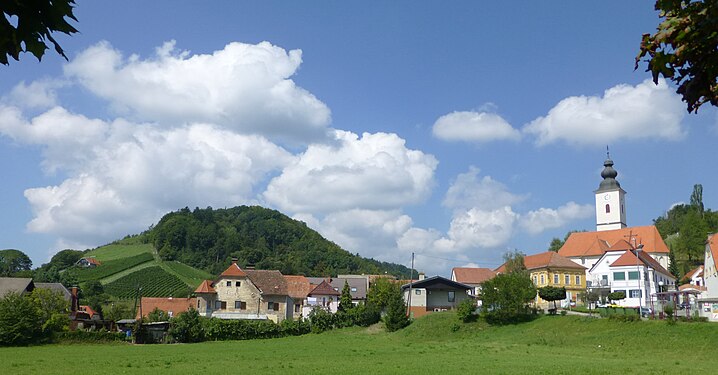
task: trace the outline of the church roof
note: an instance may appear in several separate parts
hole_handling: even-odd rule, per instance
[[[624,239],[621,239],[612,245],[607,249],[604,251],[622,251],[633,250],[634,248],[629,242]]]
[[[601,174],[602,180],[596,192],[597,193],[608,191],[613,191],[621,189],[620,183],[615,179],[619,173],[613,168],[614,162],[608,157],[604,163],[604,168]]]
[[[600,256],[610,248],[622,240],[631,243],[640,244],[644,244],[644,251],[651,253],[663,253],[667,254],[669,250],[655,226],[651,225],[649,226],[629,227],[620,229],[603,231],[585,232],[577,232],[571,233],[569,237],[561,248],[558,253],[565,257],[585,257]]]

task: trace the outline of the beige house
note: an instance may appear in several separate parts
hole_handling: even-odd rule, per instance
[[[214,281],[206,280],[194,291],[197,298],[197,309],[201,316],[228,319],[271,320],[278,323],[286,319],[292,319],[294,306],[293,299],[289,296],[286,278],[277,270],[242,270],[235,261]]]
[[[411,317],[417,318],[432,312],[445,311],[455,309],[461,301],[471,298],[471,294],[473,287],[438,276],[424,278],[420,273],[420,280],[411,282],[402,286],[403,297],[409,308]]]

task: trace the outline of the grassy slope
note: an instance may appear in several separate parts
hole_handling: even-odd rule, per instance
[[[153,253],[153,246],[150,244],[127,244],[121,243],[119,244],[112,244],[103,246],[88,252],[85,256],[89,257],[93,256],[102,261],[106,261],[119,259],[134,256],[143,253]]]
[[[399,374],[542,373],[560,374],[589,373],[682,373],[688,369],[709,374],[718,366],[718,359],[714,354],[718,339],[718,324],[679,324],[671,327],[662,322],[619,323],[613,321],[566,316],[542,317],[536,321],[516,326],[490,327],[482,323],[462,324],[456,333],[449,328],[457,321],[453,313],[442,313],[420,319],[403,331],[392,333],[379,332],[375,329],[352,328],[315,335],[268,340],[202,343],[198,344],[136,346],[126,345],[61,345],[24,348],[0,348],[0,358],[8,358],[0,363],[0,373],[45,374],[50,369],[57,374],[71,374],[77,371],[76,352],[92,359],[94,373],[120,374],[224,373],[230,368],[255,373],[370,374],[375,373]]]

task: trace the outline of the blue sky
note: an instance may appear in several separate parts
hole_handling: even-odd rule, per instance
[[[5,177],[1,185],[0,247],[25,250],[38,266],[62,248],[91,248],[146,229],[166,212],[185,207],[227,207],[243,204],[262,204],[301,220],[353,253],[408,265],[411,251],[417,252],[416,269],[447,275],[451,267],[469,264],[495,268],[508,248],[531,254],[545,250],[552,237],[563,237],[568,230],[595,228],[593,191],[598,186],[607,144],[627,196],[628,225],[647,225],[675,203],[688,200],[694,183],[703,183],[705,207],[716,208],[717,182],[710,153],[718,137],[715,108],[704,106],[697,115],[689,115],[670,84],[653,85],[643,67],[634,72],[633,63],[642,34],[653,31],[659,20],[650,3],[610,1],[597,3],[519,2],[278,2],[219,1],[201,5],[193,2],[77,1],[78,35],[58,38],[70,61],[49,52],[40,64],[29,55],[0,69],[0,167]]]

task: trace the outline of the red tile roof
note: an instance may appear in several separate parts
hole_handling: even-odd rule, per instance
[[[609,267],[630,266],[636,266],[639,262],[635,253],[638,253],[638,258],[640,258],[640,262],[645,266],[650,267],[666,275],[671,275],[669,271],[668,271],[657,262],[654,258],[647,254],[643,251],[627,251],[623,254],[615,261]]]
[[[235,263],[237,262],[233,262],[220,276],[221,277],[245,277],[248,275]]]
[[[652,253],[668,253],[669,250],[655,226],[651,225],[647,226],[631,227],[613,230],[589,232],[575,232],[571,234],[559,251],[559,254],[565,257],[596,256],[600,256],[609,248],[613,245],[622,240],[631,243],[639,244],[643,244],[646,251]]]
[[[488,268],[478,268],[460,267],[456,267],[452,269],[452,273],[456,280],[454,281],[460,282],[466,284],[479,284],[496,276],[496,273],[492,270]]]
[[[279,270],[247,270],[244,271],[253,284],[265,295],[288,295],[288,289],[286,280]]]
[[[196,298],[166,298],[142,297],[141,302],[141,309],[144,316],[146,316],[156,308],[166,312],[172,312],[172,316],[176,316],[180,313],[188,311],[191,307],[195,308],[197,304]],[[140,318],[139,314],[140,310],[138,309],[136,319]]]
[[[555,252],[551,251],[547,251],[547,252],[531,255],[524,256],[524,264],[527,270],[542,268],[557,268],[578,269],[585,270],[586,268]],[[503,264],[495,270],[498,273],[505,272],[505,264]]]
[[[212,285],[212,281],[210,280],[204,280],[198,287],[194,292],[195,293],[216,294],[216,292]]]
[[[308,279],[304,276],[284,275],[287,285],[288,295],[292,298],[296,300],[302,299],[306,298],[309,293],[313,288]]]
[[[718,233],[715,233],[708,236],[708,244],[714,263],[714,268],[718,266]]]
[[[324,281],[323,281],[313,289],[313,290],[308,294],[313,296],[320,295],[333,295],[337,296],[341,294],[332,287],[328,282]]]
[[[99,313],[93,310],[90,306],[86,305],[79,305],[79,311],[87,313],[90,318],[91,318]]]
[[[629,242],[624,239],[621,239],[615,243],[607,249],[604,251],[622,251],[633,250],[634,248]]]
[[[679,291],[696,290],[696,291],[703,292],[707,290],[708,289],[704,286],[699,286],[691,284],[684,284],[679,287]]]
[[[688,272],[683,276],[682,280],[689,280],[696,276],[700,276],[703,272],[705,266],[701,265],[700,266],[693,269]]]
[[[93,264],[98,266],[101,265],[101,262],[95,258],[93,257],[86,257],[88,258],[84,258],[89,264]]]

